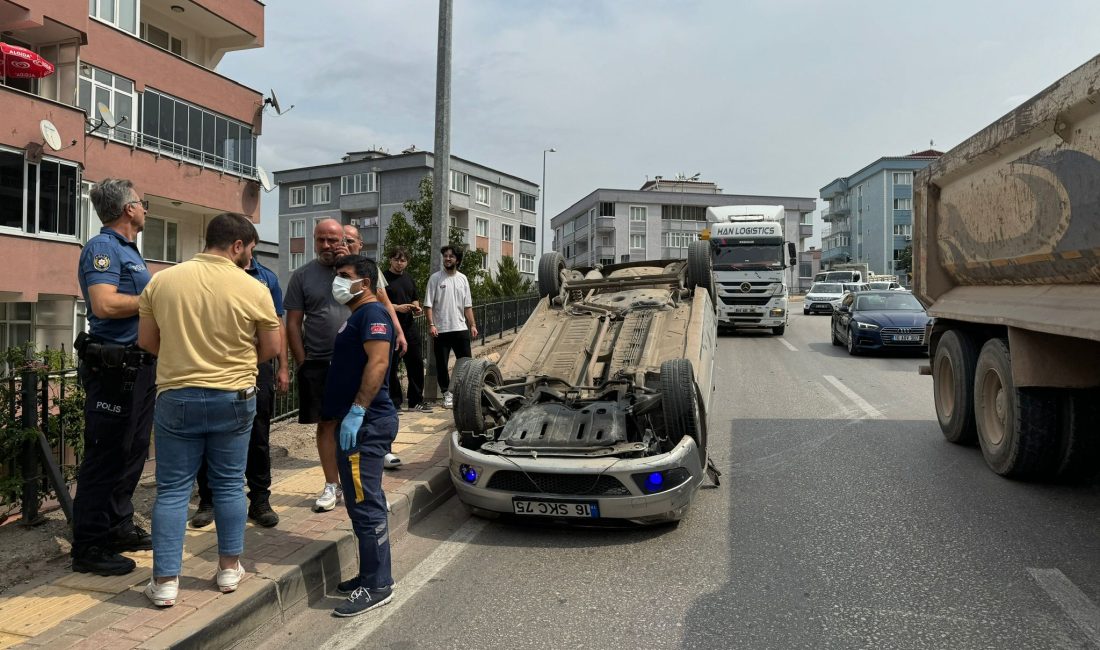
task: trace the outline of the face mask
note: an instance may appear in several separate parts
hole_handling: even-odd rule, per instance
[[[361,281],[337,276],[333,279],[332,288],[332,294],[335,300],[341,304],[347,304],[357,296],[363,293],[363,290],[353,293],[350,288],[356,283]]]

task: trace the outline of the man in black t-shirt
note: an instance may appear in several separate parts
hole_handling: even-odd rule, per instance
[[[408,384],[408,403],[410,411],[431,412],[430,408],[423,401],[424,360],[420,343],[420,336],[413,317],[422,312],[416,287],[411,275],[405,273],[409,260],[407,251],[402,247],[395,247],[389,257],[389,269],[383,273],[387,283],[387,290],[402,329],[405,333],[408,347],[404,357],[395,357],[390,367],[389,386],[389,395],[396,409],[400,409],[403,402],[402,388],[398,376],[399,363],[404,360]]]

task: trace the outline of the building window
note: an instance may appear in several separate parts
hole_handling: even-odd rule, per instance
[[[535,242],[537,232],[535,226],[520,225],[520,241]]]
[[[140,147],[162,154],[237,174],[252,177],[255,173],[254,163],[256,141],[250,126],[149,88],[142,94]]]
[[[515,213],[515,194],[507,191],[502,191],[502,209],[504,212]]]
[[[893,234],[896,236],[911,236],[912,232],[912,226],[909,224],[895,224],[893,227]]]
[[[565,235],[571,235],[574,231],[575,222],[571,219],[564,224],[564,228],[563,233]]]
[[[525,193],[521,193],[520,198],[520,208],[527,211],[534,212],[536,208],[536,202],[537,198],[533,195]]]
[[[76,237],[80,232],[80,180],[76,165],[45,158],[37,163],[25,162],[24,153],[0,149],[0,227],[6,227],[29,233],[38,233]]]
[[[481,262],[481,270],[485,271],[489,271],[489,256],[487,251],[482,251]]]
[[[141,25],[141,38],[147,42],[155,46],[184,58],[185,54],[184,42],[182,38],[178,38],[172,35],[167,31],[156,26],[147,24],[143,22]]]
[[[598,216],[615,216],[615,204],[612,202],[599,202],[599,211]]]
[[[907,198],[901,199],[897,198],[893,200],[893,208],[896,210],[912,210],[912,199]]]
[[[534,254],[520,253],[520,272],[531,274],[535,273],[535,258]]]
[[[124,31],[138,35],[138,0],[89,0],[89,12],[90,16],[112,25]]]
[[[87,64],[80,64],[77,104],[82,109],[96,127],[88,133],[128,143],[133,143],[136,127],[135,120],[137,99],[133,81]],[[116,121],[116,128],[110,128],[102,119],[98,108],[100,104],[106,106],[112,113]]]
[[[341,195],[346,195],[375,192],[377,191],[377,174],[372,172],[341,176]]]
[[[289,237],[294,238],[303,238],[305,235],[305,220],[291,220],[289,223]],[[300,189],[299,187],[294,189]]]
[[[705,212],[706,210],[705,206],[662,205],[662,220],[679,220],[705,222],[706,220]]]
[[[293,271],[297,269],[303,265],[305,261],[305,257],[304,253],[291,253],[289,260],[289,270]]]
[[[468,194],[468,176],[467,174],[452,170],[450,173],[450,190],[464,194]]]
[[[482,205],[489,206],[490,204],[490,189],[488,186],[480,184],[475,184],[475,202]]]
[[[148,216],[142,234],[142,249],[143,257],[150,260],[169,262],[180,262],[179,251],[178,223],[155,217]]]
[[[647,221],[647,208],[644,206],[631,206],[629,210],[630,222],[641,222],[643,223]]]
[[[22,346],[32,341],[34,337],[33,304],[28,302],[0,302],[0,350],[7,350],[13,347]],[[5,369],[6,361],[0,358],[0,369]]]
[[[76,94],[78,82],[77,66],[78,50],[78,41],[74,41],[40,46],[36,49],[40,55],[55,66],[54,74],[42,79],[38,80],[38,94],[43,97],[69,105],[74,105],[77,99]]]
[[[289,189],[289,207],[302,207],[306,205],[306,188],[304,187],[294,187]]]
[[[514,226],[510,224],[502,224],[501,236],[501,240],[505,242],[513,242]]]
[[[912,172],[893,172],[893,185],[912,185]]]
[[[313,205],[325,205],[331,202],[331,184],[320,184],[313,186]]]
[[[630,234],[630,247],[633,249],[644,249],[646,246],[646,236],[643,234]]]
[[[489,221],[486,219],[477,218],[475,225],[475,236],[488,237],[489,235]]]
[[[690,244],[698,239],[698,233],[681,231],[671,231],[662,233],[663,246],[669,248],[687,248]]]

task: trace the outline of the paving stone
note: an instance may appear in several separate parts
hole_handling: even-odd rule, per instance
[[[110,598],[110,594],[99,592],[77,590],[51,585],[44,585],[0,603],[0,632],[25,636],[34,636],[66,620],[69,616],[88,609]]]

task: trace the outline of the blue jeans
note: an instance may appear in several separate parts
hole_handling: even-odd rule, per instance
[[[360,562],[360,585],[369,588],[382,588],[393,583],[388,532],[388,518],[385,495],[382,489],[383,459],[397,435],[398,420],[397,415],[364,420],[358,434],[358,448],[350,454],[344,454],[337,445],[337,458],[345,505],[358,541]],[[333,434],[338,435],[339,424]]]
[[[206,459],[209,485],[212,490],[219,556],[241,555],[244,544],[244,529],[247,509],[244,488],[244,477],[249,439],[256,408],[255,395],[240,400],[237,392],[202,388],[183,388],[163,391],[157,398],[154,418],[155,430],[157,495],[152,517],[153,573],[157,578],[180,575],[189,500],[200,464]]]

